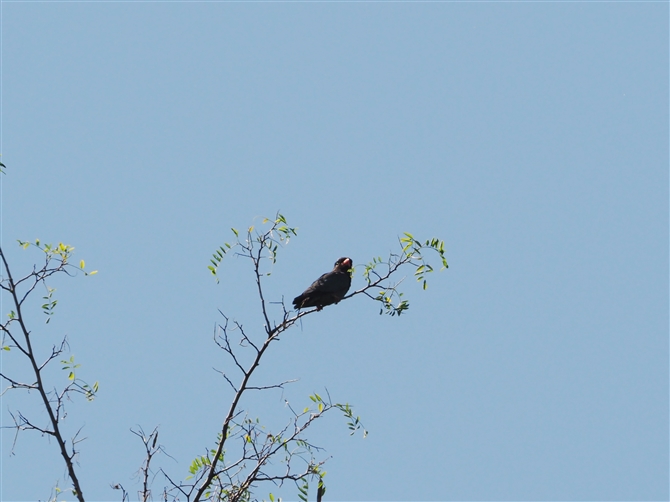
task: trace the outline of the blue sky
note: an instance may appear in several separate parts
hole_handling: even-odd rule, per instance
[[[230,363],[211,341],[219,308],[260,334],[262,327],[248,263],[226,259],[218,286],[207,272],[210,254],[230,236],[229,227],[243,228],[280,210],[299,233],[281,253],[266,288],[271,299],[292,298],[341,256],[351,256],[358,268],[353,287],[362,285],[361,264],[395,249],[401,233],[445,239],[450,269],[432,277],[425,293],[409,277],[404,286],[412,308],[400,318],[380,317],[375,303],[359,296],[311,316],[284,337],[261,367],[259,379],[301,379],[284,391],[248,401],[250,415],[281,422],[288,415],[283,398],[302,409],[309,395],[327,388],[334,400],[351,403],[371,434],[349,437],[344,421],[333,416],[314,429],[311,439],[326,449],[328,500],[663,500],[668,498],[668,8],[667,2],[298,3],[92,2],[2,2],[2,161],[9,167],[2,179],[2,245],[19,271],[38,257],[17,247],[16,238],[69,243],[98,275],[57,281],[58,312],[47,328],[36,309],[31,327],[46,349],[66,333],[85,379],[101,383],[96,401],[71,403],[65,425],[70,432],[85,427],[80,459],[84,493],[89,500],[119,500],[108,485],[120,482],[135,494],[143,448],[129,428],[160,426],[160,439],[169,455],[157,463],[177,478],[184,477],[191,459],[213,444],[231,394],[217,370]],[[22,433],[11,456],[13,431],[3,430],[1,500],[45,500],[64,472],[54,444],[35,434]],[[10,424],[9,410],[33,410],[31,398],[10,392],[2,397],[2,421]],[[297,490],[262,487],[255,494],[261,499],[271,492],[296,500]],[[15,369],[14,354],[2,354],[3,369]],[[155,493],[166,484],[157,476]]]

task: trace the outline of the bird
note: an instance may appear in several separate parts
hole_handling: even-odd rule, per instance
[[[314,307],[319,311],[325,306],[338,303],[345,295],[349,289],[351,284],[351,276],[350,271],[353,264],[351,258],[344,257],[337,260],[332,271],[322,275],[314,282],[300,295],[293,299],[293,304],[294,308],[299,309]]]

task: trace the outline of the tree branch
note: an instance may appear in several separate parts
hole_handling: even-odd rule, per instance
[[[64,258],[56,268],[48,269],[50,259],[48,254],[45,264],[39,273],[33,272],[28,277],[34,276],[35,280],[23,297],[19,299],[16,286],[4,252],[0,246],[0,255],[7,277],[8,290],[11,296],[14,306],[16,319],[23,337],[23,352],[29,360],[31,368],[35,378],[35,386],[47,413],[52,430],[48,430],[36,427],[21,415],[21,419],[32,429],[51,435],[55,438],[74,488],[74,494],[80,502],[84,502],[84,498],[78,477],[74,469],[73,458],[75,454],[74,444],[72,456],[68,453],[65,441],[61,432],[58,419],[47,394],[41,373],[42,366],[38,366],[31,341],[30,333],[25,324],[22,309],[23,302],[39,283],[59,271],[64,271],[65,262]],[[19,283],[26,279],[24,277]]]

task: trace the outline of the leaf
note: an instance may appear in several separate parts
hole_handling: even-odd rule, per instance
[[[299,492],[299,498],[305,502],[307,502],[308,498],[308,493],[309,487],[308,483],[306,479],[303,479],[303,484],[302,486],[298,486]]]
[[[85,267],[85,261],[82,259],[80,262],[80,269],[82,269],[82,271]]]

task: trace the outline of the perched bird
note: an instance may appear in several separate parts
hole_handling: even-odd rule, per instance
[[[332,271],[324,274],[320,277],[308,288],[300,295],[293,300],[293,306],[297,309],[301,309],[311,307],[316,307],[319,311],[325,306],[338,303],[346,294],[351,284],[351,279],[350,270],[353,264],[351,259],[346,256],[337,260]]]

